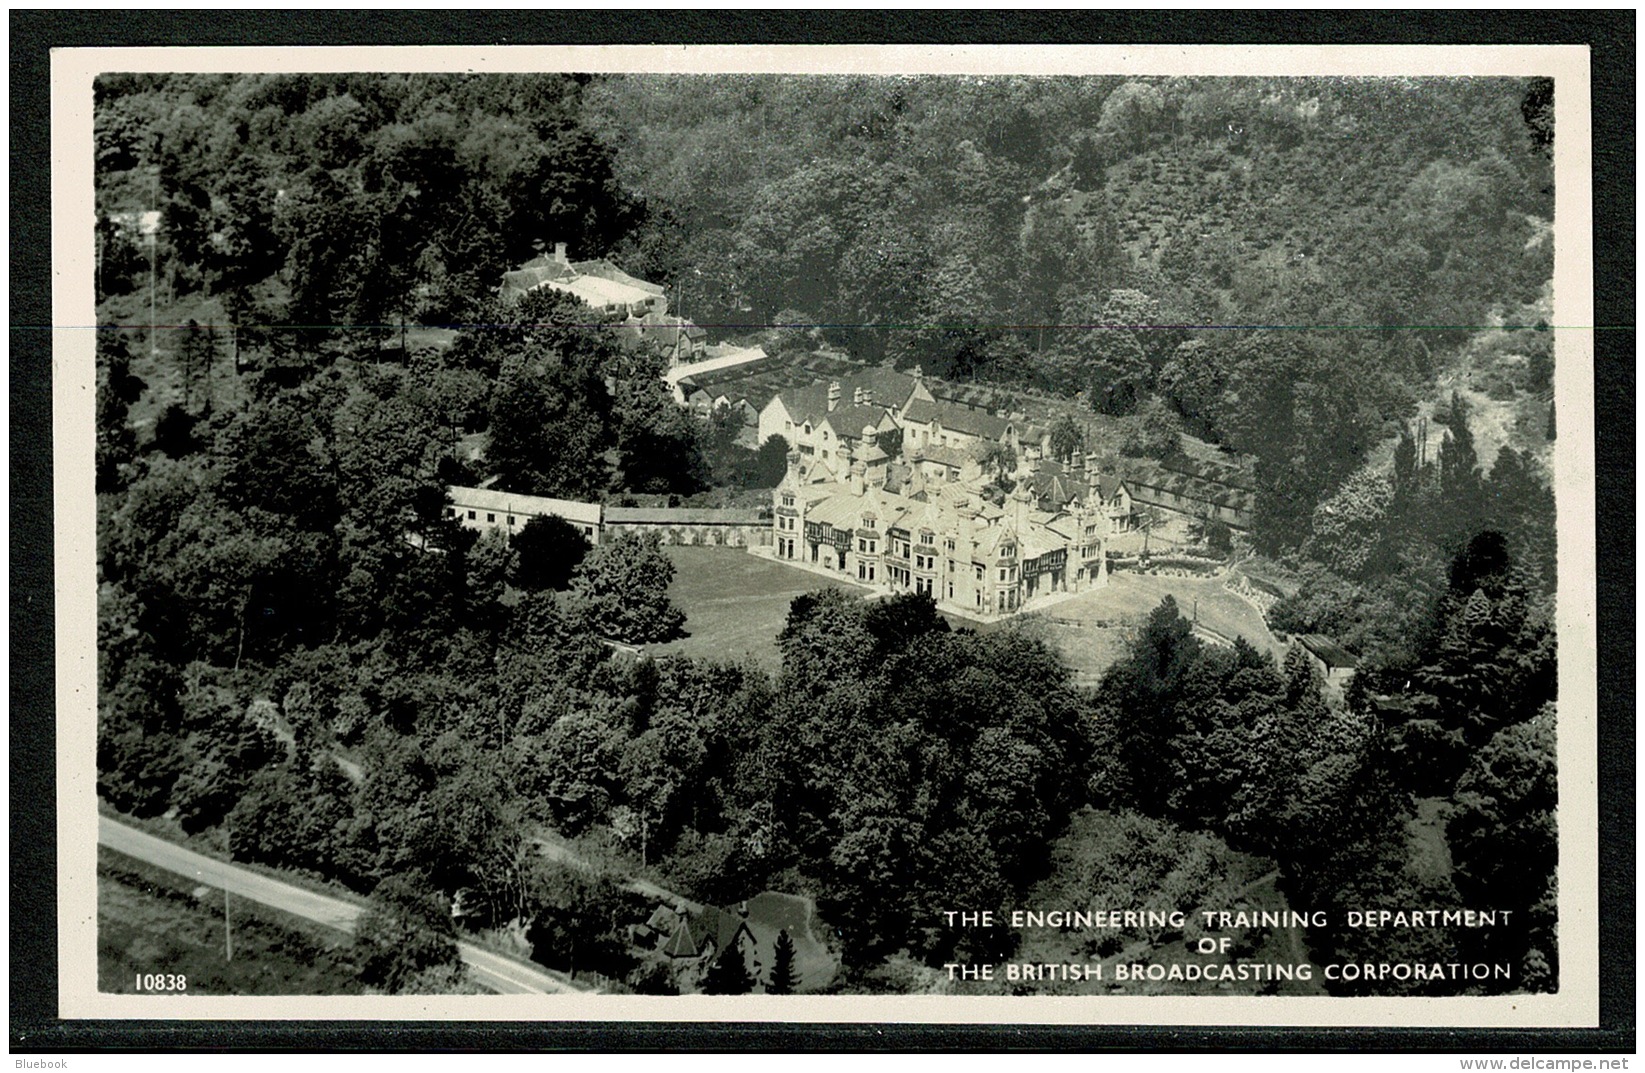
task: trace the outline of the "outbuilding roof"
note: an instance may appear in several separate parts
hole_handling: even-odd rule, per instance
[[[1357,658],[1350,653],[1329,637],[1317,634],[1298,635],[1298,641],[1307,650],[1332,669],[1357,669]]]

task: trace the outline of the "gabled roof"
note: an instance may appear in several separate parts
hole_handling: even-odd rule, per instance
[[[664,954],[673,957],[697,957],[712,952],[716,954],[734,946],[739,932],[746,928],[743,919],[736,914],[714,906],[704,906],[700,912],[692,914],[683,921],[664,947]]]
[[[886,406],[870,405],[850,405],[842,404],[825,414],[818,422],[819,426],[825,420],[840,438],[861,438],[864,427],[877,429],[888,411]]]
[[[797,424],[808,420],[816,423],[829,413],[828,404],[831,385],[837,383],[841,389],[835,411],[858,408],[854,401],[856,391],[860,388],[870,393],[872,401],[863,407],[882,411],[901,406],[912,391],[914,380],[906,375],[880,366],[860,366],[857,371],[843,374],[832,380],[816,380],[802,387],[783,390],[777,393],[792,418]],[[877,424],[877,419],[863,423]]]
[[[1114,474],[1102,474],[1097,477],[1097,488],[1104,501],[1111,501],[1125,483],[1123,479]]]
[[[902,421],[923,424],[938,422],[943,427],[965,434],[989,440],[997,440],[1003,437],[1011,422],[984,412],[944,403],[916,399],[910,401],[902,415]]]

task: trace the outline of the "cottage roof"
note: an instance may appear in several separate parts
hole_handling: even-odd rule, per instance
[[[591,260],[573,262],[569,265],[573,272],[586,277],[591,277],[604,280],[640,290],[651,296],[661,295],[666,291],[663,286],[640,279],[625,272],[608,259],[600,258]]]
[[[553,278],[545,282],[547,286],[571,295],[597,309],[615,305],[630,305],[650,301],[654,296],[651,292],[624,282],[585,275],[563,280]]]
[[[717,954],[734,946],[739,932],[745,927],[742,917],[735,913],[709,905],[683,919],[664,947],[664,953],[671,957],[691,958],[711,953]]]
[[[539,258],[521,268],[504,274],[504,291],[512,293],[523,293],[537,288],[553,280],[570,278],[570,271],[568,267],[558,262]]]

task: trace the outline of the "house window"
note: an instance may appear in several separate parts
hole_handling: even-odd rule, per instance
[[[476,517],[476,513],[473,509],[466,512],[468,520],[474,520]]]
[[[1005,568],[1001,568],[998,572],[999,576],[999,581],[1003,582],[1007,581],[1007,576],[1008,572]]]
[[[514,515],[507,515],[507,524],[510,526],[514,526],[516,523],[516,519]]]
[[[950,580],[947,584],[947,598],[951,600],[954,598],[954,583]]]
[[[496,517],[494,513],[487,513],[487,519],[488,523],[494,523]]]
[[[448,507],[448,516],[455,517],[459,514],[457,508],[453,507]]]
[[[873,564],[869,564],[867,578],[871,581],[875,580],[876,574],[876,569]]]

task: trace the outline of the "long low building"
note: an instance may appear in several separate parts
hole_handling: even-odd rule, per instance
[[[578,527],[592,543],[598,543],[603,523],[603,506],[598,503],[589,503],[511,493],[498,490],[456,486],[448,486],[448,516],[454,517],[465,527],[485,530],[502,529],[512,534],[521,530],[533,517],[556,516]]]
[[[746,547],[770,546],[771,540],[770,510],[654,506],[650,507],[625,507],[519,494],[492,489],[449,486],[447,514],[468,528],[518,533],[533,517],[558,516],[581,530],[592,544],[620,532],[655,533],[664,544]]]

